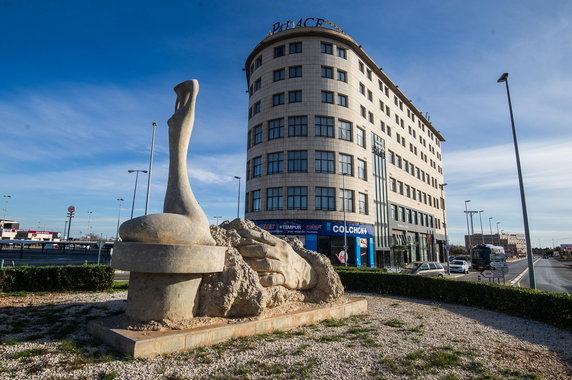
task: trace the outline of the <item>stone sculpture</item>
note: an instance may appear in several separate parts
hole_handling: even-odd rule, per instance
[[[343,295],[343,286],[327,258],[315,252],[305,250],[299,241],[286,242],[257,227],[251,222],[239,219],[209,229],[208,219],[193,195],[188,178],[186,160],[189,142],[193,127],[196,98],[199,89],[198,80],[182,82],[174,88],[177,95],[175,112],[168,122],[170,157],[168,182],[164,205],[164,213],[138,217],[122,223],[119,233],[123,241],[116,243],[112,263],[113,268],[131,271],[126,314],[129,319],[139,322],[188,320],[196,316],[246,317],[260,315],[264,309],[292,302],[331,302]]]

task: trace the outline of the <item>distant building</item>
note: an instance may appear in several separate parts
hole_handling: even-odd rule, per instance
[[[277,235],[299,237],[306,248],[320,252],[338,265],[346,238],[350,266],[385,266],[417,260],[444,260],[444,231],[443,166],[441,152],[442,135],[423,113],[416,108],[410,99],[365,52],[359,44],[333,24],[321,19],[310,18],[286,23],[276,23],[273,30],[255,47],[246,60],[245,69],[249,97],[247,147],[245,217],[265,229]]]
[[[61,241],[61,233],[59,232],[44,231],[26,230],[20,230],[20,223],[14,220],[4,219],[0,219],[0,240],[13,240],[18,239],[25,240],[48,241]]]
[[[481,234],[465,235],[465,246],[480,244],[490,244],[503,247],[506,253],[510,255],[526,255],[526,242],[524,234],[504,234]]]
[[[18,230],[20,225],[20,223],[14,220],[6,219],[0,219],[0,239],[3,240],[8,240],[15,239]]]

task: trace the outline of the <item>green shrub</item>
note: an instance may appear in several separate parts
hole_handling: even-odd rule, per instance
[[[346,290],[371,293],[377,293],[410,298],[416,298],[467,305],[501,312],[542,322],[566,329],[572,330],[572,295],[561,293],[552,293],[536,290],[512,287],[490,283],[426,277],[413,275],[394,273],[385,273],[378,271],[336,269]]]
[[[114,271],[109,265],[85,265],[81,266],[59,266],[5,268],[0,270],[0,292],[35,291],[99,291],[112,288],[113,284]]]

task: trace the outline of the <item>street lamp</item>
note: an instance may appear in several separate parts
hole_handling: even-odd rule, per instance
[[[216,220],[216,224],[218,227],[219,223],[220,222],[218,222],[221,217],[222,219],[222,216],[214,216],[214,217]]]
[[[3,195],[3,198],[5,198],[5,206],[3,210],[3,216],[1,228],[4,228],[6,216],[7,210],[8,200],[13,196],[9,195]],[[0,233],[1,235],[1,231]]]
[[[536,285],[534,271],[532,254],[528,218],[526,204],[524,187],[521,168],[518,145],[516,131],[510,95],[508,80],[508,73],[503,73],[496,83],[504,82],[506,86],[508,102],[511,120],[512,130],[517,166],[521,199],[526,242],[527,254],[528,258],[529,280],[531,289],[536,289]]]
[[[485,212],[483,211],[485,210],[482,210],[478,211],[479,215],[481,231],[482,241],[483,244],[485,244],[483,228],[482,222],[482,218],[481,213]]]
[[[146,198],[145,215],[149,214],[148,213],[148,211],[150,196],[150,187],[152,171],[152,167],[154,151],[154,146],[155,134],[157,123],[153,121],[152,126],[153,126],[152,133],[152,137],[151,148],[149,166],[148,172],[149,172],[148,178],[147,189]]]
[[[471,243],[471,239],[469,226],[468,211],[467,204],[472,200],[465,200],[465,210],[467,226],[468,244],[468,249],[470,252]]]
[[[116,235],[116,242],[118,241],[119,233],[120,217],[122,201],[123,203],[124,199],[122,198],[118,198],[115,200],[119,201],[118,212],[117,224]]]
[[[500,222],[496,222],[497,229],[498,245],[500,245],[500,237],[499,226]]]
[[[492,221],[493,217],[489,217],[489,224],[491,239],[491,244],[494,244],[492,238],[493,235],[492,232],[491,219]]]
[[[444,256],[444,260],[446,260],[447,264],[447,274],[450,275],[450,263],[448,255],[448,241],[447,230],[446,217],[445,208],[444,191],[444,187],[447,186],[447,183],[442,183],[444,184],[440,184],[441,192],[442,205],[443,219],[443,226],[445,235]]]
[[[132,206],[131,215],[131,219],[133,219],[134,207],[136,194],[138,178],[139,172],[147,173],[149,171],[145,170],[128,170],[129,174],[130,173],[136,172],[136,176],[134,190]]]
[[[241,177],[237,176],[234,176],[235,179],[238,179],[238,189],[237,206],[237,218],[239,218],[240,212],[240,191]]]
[[[93,213],[93,211],[89,211],[87,212],[88,214],[88,241],[92,240],[91,239],[91,232],[90,234],[91,228],[90,221],[92,213]]]

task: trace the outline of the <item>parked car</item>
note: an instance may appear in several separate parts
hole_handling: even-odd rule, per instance
[[[441,263],[435,262],[412,262],[407,264],[405,268],[400,273],[416,274],[424,276],[433,276],[444,277],[445,271]]]
[[[467,261],[463,260],[454,260],[449,264],[450,266],[450,271],[453,272],[469,273],[469,265]]]

